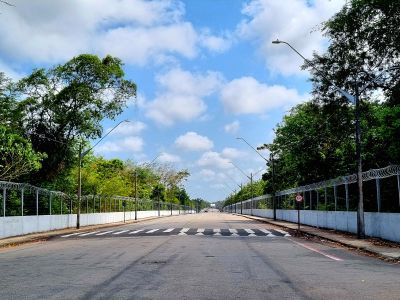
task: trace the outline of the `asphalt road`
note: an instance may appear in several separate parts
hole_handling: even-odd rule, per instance
[[[278,228],[239,216],[215,213],[170,217],[118,227],[56,237],[48,241],[0,250],[0,299],[7,299],[400,299],[400,266],[357,254],[341,248],[312,242],[288,236]]]

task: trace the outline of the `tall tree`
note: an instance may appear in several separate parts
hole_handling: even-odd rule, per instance
[[[114,118],[121,113],[128,99],[136,95],[136,85],[131,81],[124,79],[124,73],[122,69],[122,62],[117,58],[110,56],[101,59],[94,55],[85,54],[75,57],[66,63],[47,70],[43,69],[38,69],[18,83],[18,89],[24,99],[21,103],[23,116],[22,124],[25,135],[31,139],[34,150],[47,153],[48,157],[43,162],[43,168],[34,178],[39,181],[46,179],[52,179],[64,169],[72,164],[76,144],[79,139],[91,139],[100,137],[102,133],[101,121],[105,118]]]

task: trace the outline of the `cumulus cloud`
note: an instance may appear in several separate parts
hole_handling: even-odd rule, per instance
[[[132,137],[128,137],[118,140],[104,142],[104,143],[95,148],[96,153],[108,153],[117,152],[121,153],[121,152],[125,153],[134,152],[141,152],[143,148],[144,144],[143,139],[140,137],[130,136]]]
[[[213,35],[209,30],[205,30],[200,34],[199,39],[199,44],[212,52],[220,53],[224,52],[230,48],[232,44],[232,37],[228,36],[219,36]]]
[[[245,156],[245,153],[241,151],[237,150],[239,149],[227,147],[222,150],[221,155],[224,157],[232,160],[237,158]]]
[[[124,136],[129,136],[136,135],[140,133],[146,128],[146,124],[142,122],[138,121],[134,122],[129,122],[123,123],[113,130],[113,135]],[[109,128],[104,132],[108,132],[113,128]]]
[[[327,42],[322,36],[319,30],[318,26],[336,13],[345,4],[345,0],[337,0],[333,1],[319,0],[312,1],[300,0],[283,1],[269,0],[251,0],[243,7],[242,12],[246,17],[237,28],[237,34],[240,38],[254,41],[259,47],[259,52],[265,60],[266,66],[271,70],[286,75],[301,74],[300,65],[304,62],[290,48],[285,45],[272,45],[272,40],[280,39],[288,42],[300,51],[305,57],[310,57],[313,51],[321,51],[325,46]]]
[[[188,71],[177,68],[171,70],[164,74],[158,76],[157,81],[159,88],[157,95],[155,99],[147,103],[146,107],[147,109],[146,115],[158,123],[165,125],[172,125],[178,121],[190,121],[198,117],[205,112],[207,107],[203,99],[204,98],[216,92],[222,81],[222,76],[216,72],[209,72],[205,74],[194,74]]]
[[[202,167],[207,167],[223,169],[227,169],[232,168],[232,166],[229,159],[224,157],[219,153],[218,152],[208,151],[203,154],[197,162],[198,165]]]
[[[120,58],[126,63],[144,65],[150,62],[158,63],[168,61],[174,56],[189,58],[197,57],[200,47],[205,47],[213,51],[219,51],[226,49],[228,42],[222,37],[216,36],[209,32],[205,35],[197,32],[190,22],[185,21],[185,10],[183,2],[171,0],[121,0],[117,1],[101,0],[37,0],[35,1],[26,1],[7,10],[0,18],[0,35],[2,39],[0,46],[0,54],[4,59],[22,62],[47,63],[56,63],[67,60],[81,53],[95,53],[99,55],[111,54]]]
[[[270,86],[259,82],[254,77],[242,77],[231,81],[224,86],[221,91],[221,99],[226,111],[236,114],[261,114],[276,108],[295,104],[304,101],[307,97],[299,95],[295,89],[289,89],[283,86],[275,85]]]
[[[164,163],[176,163],[181,161],[181,158],[179,156],[164,152],[163,151],[157,159],[159,162]]]
[[[231,123],[225,125],[224,128],[225,132],[232,134],[234,134],[238,132],[240,127],[240,124],[238,120],[236,120]]]
[[[184,150],[195,151],[200,151],[209,150],[213,147],[213,143],[208,137],[199,135],[195,132],[187,132],[187,133],[178,137],[175,141],[175,145],[179,148]]]

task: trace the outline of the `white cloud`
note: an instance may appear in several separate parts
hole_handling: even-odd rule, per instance
[[[202,167],[207,167],[223,169],[227,169],[232,168],[232,166],[229,160],[229,159],[223,157],[220,153],[211,151],[207,151],[209,152],[205,152],[197,162],[198,165]]]
[[[178,68],[173,69],[157,78],[159,89],[157,96],[153,101],[147,103],[147,116],[157,122],[164,125],[171,125],[178,121],[190,121],[198,117],[206,111],[206,105],[203,99],[216,91],[221,84],[222,80],[221,75],[215,72],[209,72],[205,74],[195,74]]]
[[[160,55],[175,54],[190,58],[195,56],[197,51],[196,46],[198,35],[190,23],[184,21],[183,17],[185,12],[183,4],[178,1],[168,1],[122,0],[118,1],[100,0],[87,0],[83,1],[75,0],[37,0],[32,2],[27,1],[8,10],[0,19],[0,35],[2,39],[0,46],[0,52],[2,56],[14,59],[37,62],[55,62],[68,59],[77,54],[84,53],[112,54],[118,56],[127,62],[137,64],[144,64],[150,59],[155,58]]]
[[[311,57],[313,51],[321,51],[325,46],[327,42],[322,36],[319,30],[318,26],[336,13],[345,4],[345,0],[337,0],[333,1],[319,0],[312,1],[300,0],[283,1],[269,0],[252,0],[245,5],[242,12],[248,18],[240,23],[237,29],[237,34],[240,38],[254,40],[259,46],[259,52],[265,60],[266,65],[270,70],[281,73],[285,75],[299,74],[304,73],[299,68],[303,61],[290,48],[285,45],[275,45],[271,42],[277,38],[288,42],[302,53],[305,57]]]
[[[181,158],[179,156],[171,154],[164,152],[163,151],[157,159],[159,162],[164,163],[176,163],[181,161]]]
[[[238,132],[240,127],[240,124],[238,120],[236,120],[231,123],[225,125],[224,128],[225,132],[232,134],[234,134]]]
[[[113,135],[124,136],[129,136],[136,135],[140,133],[146,128],[146,124],[142,122],[138,121],[134,122],[130,121],[132,122],[121,123],[118,127],[114,129],[112,133]],[[108,132],[112,129],[110,128],[105,131]]]
[[[203,169],[200,171],[200,175],[204,177],[205,178],[212,178],[217,175],[216,174],[213,170],[208,169]]]
[[[195,132],[187,132],[187,133],[178,137],[175,141],[175,145],[179,148],[186,150],[193,151],[200,151],[209,150],[213,147],[213,143],[208,137],[199,135]]]
[[[283,107],[304,101],[307,97],[299,95],[295,89],[289,89],[283,86],[277,85],[268,86],[268,85],[261,83],[252,77],[244,77],[232,80],[223,87],[221,93],[221,98],[226,111],[236,114],[248,114],[252,113],[257,114],[261,114],[276,108]]]
[[[95,148],[95,152],[100,153],[122,152],[126,153],[133,152],[141,152],[143,148],[144,144],[142,138],[133,136],[134,137],[127,137],[119,140],[109,141],[105,142],[104,144],[100,144],[99,146]]]
[[[224,52],[230,48],[232,44],[232,38],[228,36],[227,37],[221,36],[212,35],[209,30],[204,30],[201,35],[200,33],[199,39],[200,45],[201,45],[209,50],[213,52],[220,53]]]
[[[221,153],[222,156],[231,160],[241,157],[245,156],[245,153],[234,148],[226,147],[228,148],[224,148]]]

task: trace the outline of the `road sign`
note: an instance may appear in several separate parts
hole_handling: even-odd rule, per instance
[[[299,194],[297,194],[295,199],[296,199],[297,202],[302,202],[303,201],[303,197]]]

